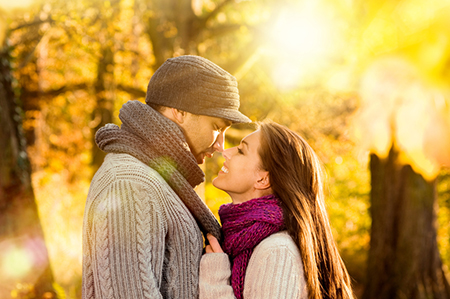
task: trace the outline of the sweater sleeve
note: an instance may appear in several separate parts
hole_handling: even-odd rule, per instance
[[[203,255],[200,263],[199,284],[199,299],[234,299],[235,297],[230,283],[231,269],[228,256],[224,253],[210,253]]]
[[[83,299],[94,298],[162,298],[160,291],[165,246],[164,242],[167,226],[160,198],[164,194],[159,189],[138,183],[118,180],[103,191],[89,207],[85,224],[84,253],[83,272]]]
[[[281,244],[277,242],[268,242],[255,250],[249,263],[246,273],[244,285],[244,298],[249,299],[270,299],[272,298],[285,299],[297,298],[304,299],[308,298],[306,283],[304,275],[302,262],[298,250],[288,244]]]

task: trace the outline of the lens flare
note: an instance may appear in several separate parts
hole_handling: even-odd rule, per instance
[[[12,246],[7,249],[2,258],[1,263],[1,269],[4,277],[17,278],[19,279],[27,275],[32,268],[34,261],[32,253],[25,248],[21,248],[14,246]]]

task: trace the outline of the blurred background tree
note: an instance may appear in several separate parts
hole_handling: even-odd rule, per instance
[[[437,244],[437,202],[436,179],[442,165],[450,165],[450,122],[448,90],[450,57],[449,4],[444,1],[433,1],[426,4],[417,1],[386,1],[373,16],[363,35],[366,40],[365,47],[375,54],[362,77],[360,89],[361,107],[357,122],[360,140],[372,153],[370,157],[371,187],[371,238],[364,298],[450,298],[450,288]]]
[[[360,126],[357,130],[364,130],[364,138],[373,151],[370,157],[371,187],[371,212],[372,224],[366,288],[364,298],[423,298],[450,298],[450,290],[439,252],[437,241],[437,204],[436,177],[439,171],[439,165],[449,163],[447,154],[450,143],[449,125],[439,106],[442,94],[424,85],[410,64],[398,58],[388,58],[374,63],[368,70],[363,79],[361,94],[364,101],[359,117]],[[378,144],[373,142],[379,137]]]
[[[303,0],[263,1],[237,0],[112,0],[76,1],[42,0],[30,1],[25,8],[12,8],[9,2],[0,0],[0,40],[8,43],[5,59],[15,84],[17,103],[22,103],[23,131],[32,168],[32,183],[56,283],[54,287],[61,297],[80,298],[81,260],[81,232],[84,204],[91,177],[103,160],[104,155],[93,142],[96,130],[108,122],[118,123],[118,110],[128,100],[144,100],[146,87],[154,71],[169,57],[187,54],[201,55],[223,67],[238,78],[241,100],[241,110],[255,121],[269,118],[287,126],[304,136],[321,157],[327,171],[327,203],[335,238],[361,298],[449,298],[446,266],[450,265],[450,177],[448,173],[450,142],[449,66],[450,62],[450,0],[320,1]],[[205,164],[206,182],[198,191],[216,214],[220,205],[229,201],[228,196],[212,187],[211,182],[221,167],[222,156],[216,155]],[[251,129],[247,126],[234,126],[228,133],[228,146],[235,145]],[[8,215],[20,221],[27,215],[15,212]],[[0,203],[10,198],[0,192]],[[4,269],[5,257],[1,257],[0,273]],[[11,285],[1,285],[2,289],[11,292]],[[17,297],[22,296],[16,288],[11,294]],[[1,173],[1,183],[8,178]]]
[[[52,285],[54,281],[53,274],[50,266],[49,257],[42,228],[39,217],[31,180],[31,169],[27,151],[26,144],[22,129],[22,108],[17,96],[20,90],[12,74],[11,63],[12,58],[10,54],[13,48],[6,42],[0,49],[0,138],[3,142],[0,151],[0,254],[2,269],[2,280],[0,292],[1,298],[9,295],[2,286],[13,286],[17,279],[22,283],[16,287],[26,289],[26,292],[41,299],[44,295],[52,299],[54,294]]]

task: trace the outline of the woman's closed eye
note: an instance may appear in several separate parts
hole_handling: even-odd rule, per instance
[[[239,154],[243,154],[243,151],[239,148],[237,148],[237,150]]]

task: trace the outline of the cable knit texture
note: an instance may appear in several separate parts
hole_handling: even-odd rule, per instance
[[[198,275],[203,243],[199,227],[220,237],[219,226],[213,215],[193,190],[193,186],[203,181],[203,172],[198,168],[178,126],[147,106],[138,102],[129,102],[121,109],[120,116],[123,124],[120,129],[113,125],[108,125],[100,130],[96,137],[99,147],[109,153],[104,162],[93,178],[86,203],[83,228],[83,276],[82,295],[84,299],[95,298],[198,298]]]
[[[242,299],[243,293],[245,274],[248,264],[254,248],[258,244],[266,237],[283,229],[284,225],[283,216],[283,212],[278,200],[274,195],[269,195],[263,197],[250,200],[240,204],[230,204],[222,205],[219,210],[219,215],[223,224],[224,238],[223,251],[229,255],[232,261],[232,267],[231,282],[235,295],[237,299]]]
[[[255,247],[250,259],[245,275],[245,280],[243,294],[244,299],[308,299],[308,295],[305,277],[300,253],[295,243],[286,231],[281,231],[268,237]],[[212,253],[203,255],[200,266],[199,299],[236,299],[230,281],[231,272],[228,256],[224,253]]]

